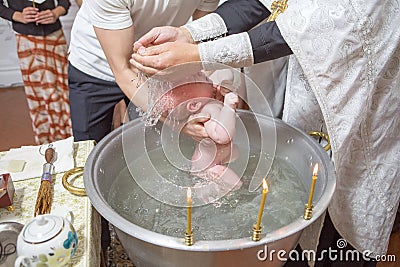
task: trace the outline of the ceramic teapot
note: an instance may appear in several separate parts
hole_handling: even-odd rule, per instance
[[[39,215],[26,224],[18,236],[17,243],[17,251],[18,257],[15,262],[15,267],[43,267],[47,266],[52,267],[57,267],[65,265],[75,253],[78,243],[78,238],[75,230],[73,226],[74,217],[72,212],[68,212],[65,217],[53,215],[51,214]]]

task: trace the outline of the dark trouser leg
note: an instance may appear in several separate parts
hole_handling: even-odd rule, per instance
[[[94,140],[98,142],[112,130],[112,122],[114,107],[125,96],[115,82],[110,82],[95,78],[80,71],[69,63],[68,72],[68,76],[70,92],[69,96],[70,102],[71,116],[74,140],[76,141],[89,140]],[[102,230],[101,239],[101,245],[104,255],[110,243],[110,234],[108,221],[101,217]]]
[[[80,71],[70,64],[69,63],[68,72],[68,77],[70,92],[69,96],[71,111],[71,116],[74,139],[75,141],[90,140],[96,140],[97,143],[106,135],[112,131],[112,121],[114,106],[125,96],[116,83],[96,78],[86,74]]]

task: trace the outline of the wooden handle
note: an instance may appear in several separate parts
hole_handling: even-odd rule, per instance
[[[51,147],[50,147],[46,149],[45,154],[45,158],[47,163],[52,163],[52,162],[54,158],[55,150]]]

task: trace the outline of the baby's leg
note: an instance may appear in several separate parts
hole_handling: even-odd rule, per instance
[[[193,155],[192,156],[192,165],[191,170],[196,176],[196,172],[201,172],[206,170],[212,166],[216,164],[217,152],[217,147],[215,143],[210,139],[203,139],[197,144]]]
[[[207,176],[217,183],[220,187],[231,190],[236,190],[240,188],[242,184],[242,181],[240,181],[240,177],[231,169],[223,165],[215,165],[215,166],[208,169],[207,172]]]
[[[222,148],[218,148],[218,152],[217,152],[219,160],[219,163],[217,164],[226,164],[234,161],[238,158],[240,154],[239,149],[237,145],[233,143],[229,143],[229,144],[223,146],[226,146]]]
[[[204,179],[204,182],[200,182],[195,185],[196,189],[196,195],[206,203],[212,202],[227,194],[231,191],[237,190],[241,187],[242,183],[239,178],[234,171],[227,167],[222,165],[216,165],[204,172],[200,172],[204,175],[202,176],[198,175],[199,177]],[[205,183],[205,181],[209,181]]]

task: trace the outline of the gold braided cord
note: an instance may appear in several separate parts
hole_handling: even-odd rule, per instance
[[[327,142],[327,143],[324,147],[325,152],[326,151],[330,150],[331,146],[329,135],[327,133],[315,131],[309,131],[308,134],[312,136],[315,136],[320,137],[326,140]]]

